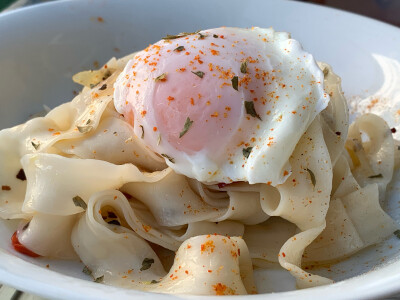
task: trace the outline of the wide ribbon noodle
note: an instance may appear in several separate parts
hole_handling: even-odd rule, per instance
[[[308,273],[303,267],[342,259],[370,245],[380,242],[392,234],[399,227],[381,208],[387,184],[391,181],[397,149],[387,124],[380,118],[371,114],[362,116],[349,127],[347,105],[340,88],[340,80],[325,63],[319,63],[325,77],[325,90],[331,99],[327,108],[318,115],[302,135],[289,159],[292,171],[285,182],[276,186],[241,182],[207,185],[176,173],[166,165],[164,159],[151,151],[133,133],[132,127],[114,110],[112,93],[113,83],[132,55],[119,60],[112,59],[101,70],[78,73],[73,79],[86,87],[70,102],[55,108],[44,117],[35,118],[23,124],[0,132],[0,216],[4,219],[24,219],[17,233],[19,242],[38,255],[62,259],[80,259],[85,265],[85,271],[97,282],[147,291],[209,295],[251,294],[257,292],[253,278],[253,268],[285,268],[295,277],[298,289],[332,283],[331,279]]]

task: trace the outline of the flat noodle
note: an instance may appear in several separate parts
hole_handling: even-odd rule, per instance
[[[283,246],[280,251],[279,258],[279,264],[287,270],[296,278],[296,283],[298,288],[306,288],[324,285],[329,284],[334,282],[327,278],[312,274],[303,270],[301,267],[301,263],[303,252],[306,247],[311,244],[314,239],[322,232],[325,227],[325,222],[319,226],[309,229],[297,234],[288,240]]]
[[[73,248],[71,241],[71,235],[73,227],[75,224],[77,219],[77,215],[64,216],[52,215],[48,215],[40,213],[36,213],[29,222],[29,224],[24,226],[25,229],[20,229],[18,236],[19,241],[26,247],[36,253],[42,256],[61,259],[77,259],[78,257]]]
[[[252,225],[261,223],[267,220],[270,217],[262,210],[260,200],[260,194],[256,192],[243,192],[231,191],[227,191],[230,200],[229,205],[224,214],[213,221],[234,220],[239,221],[246,225]]]
[[[326,109],[322,111],[320,115],[321,123],[325,141],[330,154],[332,165],[334,166],[340,155],[343,151],[343,147],[347,138],[349,122],[349,116],[346,99],[344,97],[341,88],[341,79],[332,70],[331,66],[322,62],[318,62],[319,67],[323,70],[325,91],[329,94],[330,100]]]
[[[355,179],[351,171],[347,160],[343,154],[337,162],[333,170],[333,181],[332,194],[332,198],[339,198],[349,194],[360,189],[361,188]]]
[[[75,81],[85,86],[80,94],[71,101],[52,110],[44,117],[33,119],[22,125],[0,131],[0,217],[30,220],[29,226],[23,221],[17,232],[19,241],[27,248],[42,256],[66,259],[80,259],[91,270],[93,278],[111,285],[165,293],[212,295],[252,294],[256,292],[253,276],[253,266],[264,268],[272,275],[279,265],[294,276],[298,289],[331,283],[332,280],[306,272],[303,266],[342,259],[368,246],[383,240],[400,227],[381,209],[387,185],[392,178],[394,166],[400,164],[400,152],[387,124],[379,117],[369,114],[361,117],[348,129],[348,109],[340,87],[340,79],[327,64],[319,63],[324,73],[325,90],[331,101],[323,111],[297,127],[296,134],[301,137],[296,146],[292,142],[272,152],[284,158],[274,162],[278,171],[273,174],[274,183],[252,185],[247,182],[221,183],[203,183],[176,173],[166,165],[165,160],[147,148],[141,138],[134,135],[132,126],[115,110],[113,103],[113,83],[135,53],[118,60],[113,58],[99,70],[82,72],[74,76]],[[265,162],[260,156],[248,159],[257,168],[264,168],[257,161]],[[321,111],[326,103],[322,101],[315,110]]]
[[[71,238],[74,249],[86,266],[91,270],[94,279],[103,277],[103,282],[107,284],[116,284],[120,286],[132,286],[138,289],[144,283],[149,283],[153,280],[158,280],[166,274],[158,257],[146,242],[132,230],[122,226],[111,225],[107,224],[94,208],[92,199],[89,205],[86,213],[82,215],[73,230]],[[145,272],[140,272],[143,262],[146,258],[154,260],[151,266]]]
[[[131,163],[141,168],[152,171],[161,170],[167,167],[163,159],[147,149],[140,140],[140,139],[133,134],[133,128],[119,117],[107,117],[102,120],[96,130],[92,130],[87,136],[76,139],[67,139],[59,142],[54,146],[67,155],[73,155],[79,158],[87,158],[101,160],[116,164],[120,164]]]
[[[390,218],[382,209],[379,203],[378,190],[377,184],[370,184],[365,187],[351,193],[341,198],[332,200],[330,206],[327,216],[327,224],[326,228],[306,250],[305,261],[312,261],[313,263],[330,261],[349,256],[361,249],[382,241],[389,236],[396,230],[399,229],[399,225]]]
[[[331,201],[326,219],[327,225],[325,229],[306,249],[303,258],[303,262],[313,264],[320,262],[332,261],[352,254],[365,247],[364,244],[345,209],[343,202],[339,199],[335,199]]]
[[[22,210],[28,213],[39,212],[58,215],[68,215],[82,212],[82,208],[74,204],[73,198],[78,196],[87,202],[92,194],[105,189],[116,189],[122,187],[125,183],[134,181],[145,182],[154,182],[159,180],[164,176],[168,170],[159,172],[149,173],[142,173],[138,168],[131,164],[119,165],[114,165],[105,161],[86,159],[67,158],[53,154],[27,154],[21,160],[28,182],[27,190]],[[63,173],[58,171],[63,169]]]
[[[133,231],[125,227],[107,224],[97,210],[102,207],[112,205],[118,214],[125,214],[125,220],[129,225],[133,225],[125,213],[130,209],[124,209],[116,204],[123,199],[123,195],[115,190],[94,195],[90,200],[86,214],[82,216],[73,231],[72,242],[76,251],[85,264],[91,269],[94,279],[103,276],[103,282],[107,284],[117,284],[121,286],[133,286],[138,289],[169,293],[186,293],[190,290],[197,294],[238,294],[255,293],[255,288],[252,276],[252,267],[247,247],[241,239],[225,237],[218,235],[199,236],[186,240],[179,249],[170,273],[166,275],[158,258],[148,244],[134,232],[141,234],[136,227]],[[220,272],[224,268],[229,268],[230,272]],[[209,289],[203,288],[205,281]],[[120,197],[115,200],[113,195]],[[147,261],[147,266],[143,267]]]
[[[279,251],[287,240],[296,234],[297,228],[294,224],[287,221],[281,218],[273,217],[266,222],[258,225],[246,226],[243,238],[249,249],[251,257],[255,266],[263,267],[263,261],[266,261],[274,263],[279,263],[278,259]]]
[[[132,182],[123,186],[122,190],[144,203],[150,210],[161,226],[174,226],[187,224],[189,223],[213,219],[222,214],[218,208],[214,208],[203,201],[191,188],[185,176],[177,174],[170,170],[166,176],[154,184],[150,183]]]
[[[302,230],[319,226],[324,222],[326,213],[329,206],[332,177],[332,169],[329,154],[323,138],[321,127],[319,121],[315,120],[300,140],[290,159],[292,167],[292,172],[287,181],[283,184],[276,187],[276,191],[272,191],[273,188],[266,186],[262,187],[261,194],[261,205],[266,214],[273,216],[279,216],[293,223]]]
[[[378,192],[378,188],[377,184],[370,184],[362,189],[354,192],[342,198],[343,205],[344,205],[349,216],[366,247],[381,241],[386,238],[399,228],[399,227],[382,209],[379,202]],[[365,220],[369,220],[369,222],[365,222]]]
[[[381,200],[385,193],[386,187],[393,177],[394,161],[394,143],[391,131],[385,121],[376,115],[370,114],[365,114],[360,117],[350,126],[349,133],[349,138],[346,143],[346,148],[351,156],[351,166],[352,172],[358,183],[363,187],[372,183],[378,183]]]
[[[331,283],[331,280],[315,275],[310,274],[301,269],[301,263],[303,251],[322,231],[325,227],[325,218],[329,205],[332,177],[332,168],[328,150],[324,142],[321,127],[318,119],[316,119],[301,138],[290,160],[292,167],[292,173],[284,184],[276,187],[280,194],[280,200],[275,195],[272,201],[267,189],[262,196],[262,207],[267,214],[274,216],[279,216],[295,224],[302,231],[286,241],[279,253],[279,263],[292,274],[296,278],[297,286],[303,288]]]
[[[180,294],[213,295],[225,295],[252,294],[256,293],[256,289],[253,278],[252,266],[248,250],[242,239],[238,238],[229,238],[217,235],[199,236],[189,239],[182,244],[177,253],[174,264],[169,272],[157,286],[153,291]],[[225,273],[224,270],[230,270]]]

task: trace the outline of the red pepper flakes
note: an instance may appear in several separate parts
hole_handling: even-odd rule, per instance
[[[153,131],[156,132],[157,131],[157,127],[153,127]]]
[[[218,115],[218,112],[215,112],[209,116],[214,117],[218,117],[219,113]]]
[[[212,286],[217,296],[218,295],[225,295],[225,291],[227,290],[227,286],[221,283],[217,283],[217,284]]]
[[[282,253],[282,256],[285,257],[286,257],[286,255],[283,251]]]
[[[206,251],[209,253],[212,253],[214,251],[215,247],[214,242],[211,240],[201,245],[201,253],[202,253]]]
[[[147,113],[146,109],[145,111],[144,109],[141,113],[142,117],[144,117]]]
[[[175,97],[169,96],[168,95],[167,100],[172,101],[176,98],[173,98]]]
[[[145,232],[149,232],[150,231],[152,227],[148,225],[143,225],[142,223],[142,226],[145,231]]]
[[[10,191],[11,189],[11,187],[7,185],[2,185],[2,190],[5,191]]]

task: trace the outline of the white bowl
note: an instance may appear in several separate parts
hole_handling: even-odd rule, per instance
[[[157,0],[146,1],[132,0],[70,0],[52,2],[6,13],[0,15],[0,128],[9,127],[25,121],[32,114],[42,110],[43,104],[53,107],[72,98],[74,90],[80,89],[71,80],[71,76],[78,71],[92,68],[96,60],[101,65],[113,56],[120,57],[145,47],[166,34],[223,26],[249,27],[253,26],[272,27],[279,31],[289,31],[316,59],[330,63],[343,80],[343,90],[348,98],[368,96],[382,90],[385,85],[389,96],[398,97],[399,87],[400,70],[398,66],[400,59],[400,30],[395,27],[360,16],[318,6],[289,1],[241,0],[198,1],[178,0],[169,1]],[[26,291],[54,299],[126,299],[138,296],[151,299],[174,298],[174,296],[149,294],[97,284],[83,280],[82,265],[78,263],[27,258],[13,251],[10,244],[10,237],[16,225],[16,221],[0,223],[0,281]],[[394,237],[379,245],[371,247],[333,267],[334,279],[343,281],[327,286],[283,293],[251,296],[252,299],[308,299],[322,296],[326,299],[355,299],[381,297],[400,291],[400,241]],[[396,192],[400,186],[398,173],[389,194],[388,212],[398,221],[400,212]],[[389,71],[376,59],[377,55],[392,63],[393,67]],[[249,295],[233,299],[249,299]],[[204,298],[200,297],[179,296],[187,298]],[[390,78],[392,86],[386,87]]]

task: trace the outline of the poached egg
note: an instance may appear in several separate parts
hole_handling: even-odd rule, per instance
[[[210,183],[221,182],[246,181],[250,183],[266,183],[274,186],[284,182],[291,172],[288,160],[301,136],[317,115],[327,106],[329,99],[323,88],[323,74],[312,55],[304,51],[299,42],[291,38],[288,33],[258,28],[244,29],[223,27],[191,33],[183,33],[165,38],[141,51],[128,63],[114,85],[114,103],[117,111],[125,116],[126,120],[133,126],[135,135],[143,140],[146,146],[166,159],[166,163],[177,172],[200,181]]]

